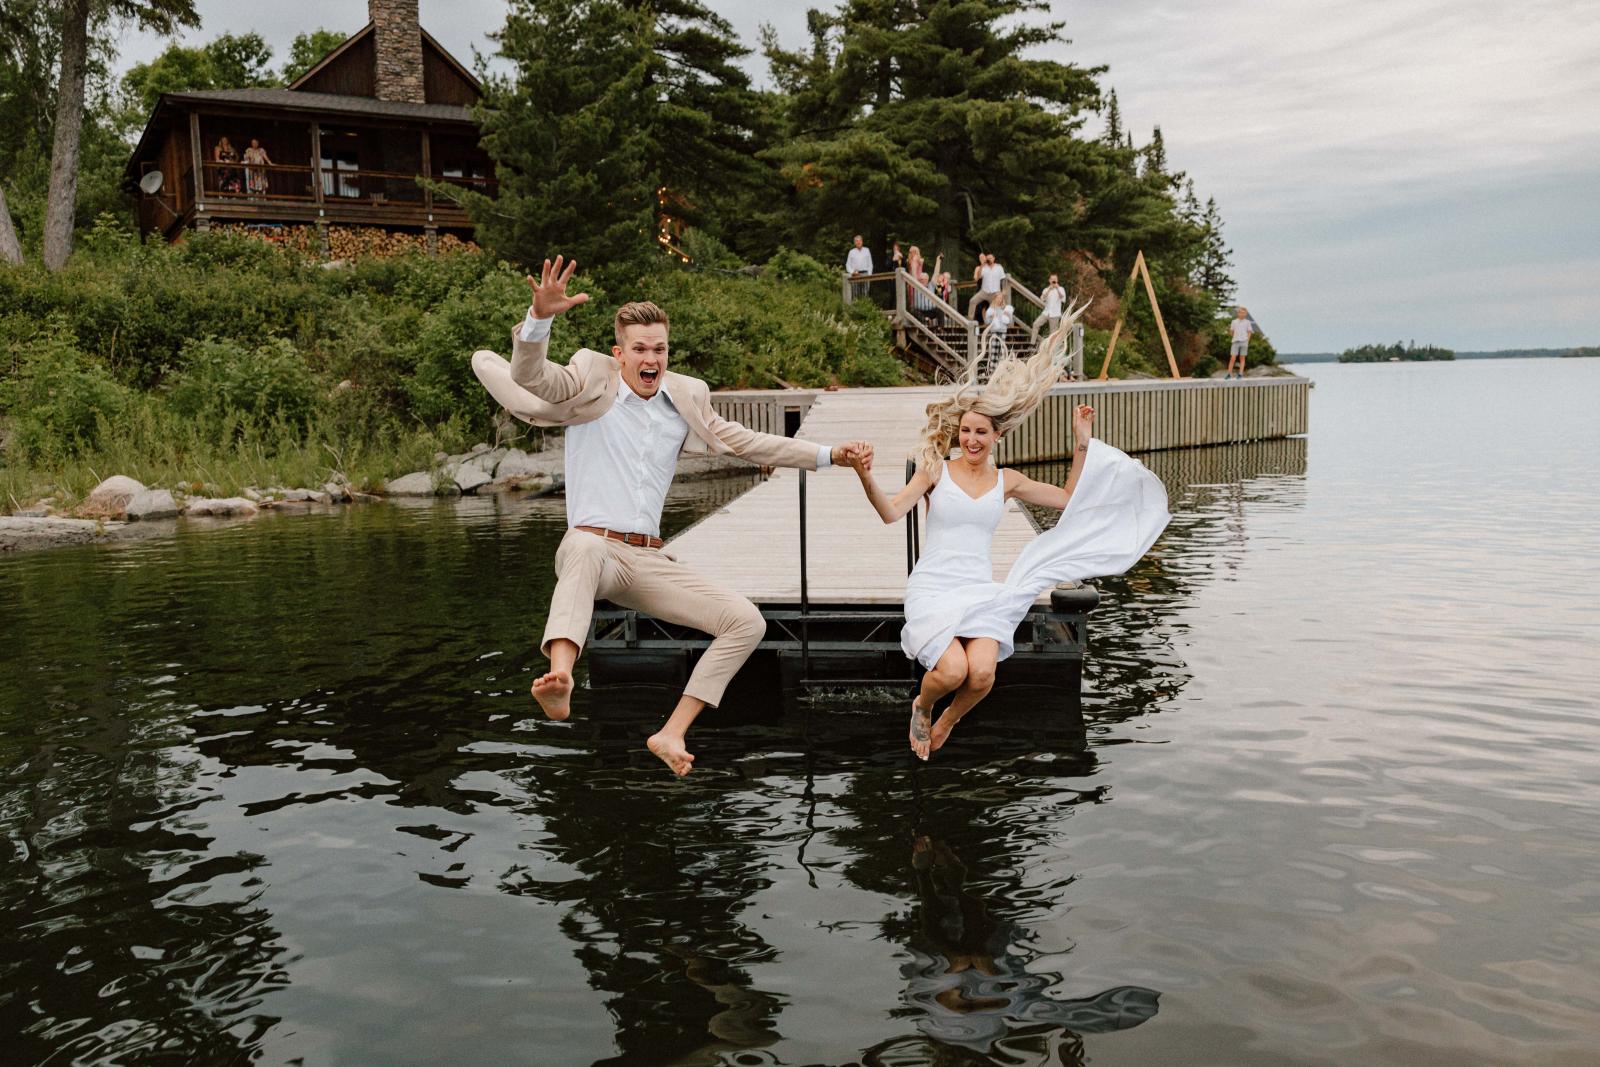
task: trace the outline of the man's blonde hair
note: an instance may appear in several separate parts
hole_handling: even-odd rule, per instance
[[[633,326],[659,324],[668,326],[668,316],[660,307],[649,301],[636,301],[623,304],[616,313],[614,321],[614,328],[617,345],[623,345],[623,332],[626,327]]]

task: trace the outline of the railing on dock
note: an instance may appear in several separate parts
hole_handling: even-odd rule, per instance
[[[1074,406],[1085,403],[1096,408],[1095,436],[1127,453],[1134,453],[1281,438],[1308,432],[1309,381],[1302,377],[1226,381],[1198,379],[1063,383],[1055,387],[1031,417],[996,443],[996,462],[1017,463],[1064,458],[1071,449],[1071,423]]]
[[[1285,438],[1308,432],[1310,382],[1300,376],[1226,381],[1207,379],[1149,379],[1060,383],[1027,421],[1000,440],[996,452],[997,463],[1021,463],[1065,458],[1071,451],[1071,413],[1076,404],[1087,403],[1097,408],[1095,435],[1125,452],[1134,453]],[[822,390],[735,390],[710,394],[713,406],[721,415],[760,431],[791,436]]]

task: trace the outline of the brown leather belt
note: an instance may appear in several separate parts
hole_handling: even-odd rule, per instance
[[[604,528],[580,525],[573,528],[586,532],[622,542],[631,546],[658,549],[662,547],[664,543],[661,538],[639,533],[620,532]]]

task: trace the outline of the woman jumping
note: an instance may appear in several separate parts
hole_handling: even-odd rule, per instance
[[[944,744],[955,725],[991,690],[997,663],[1012,654],[1015,630],[1041,592],[1060,582],[1121,573],[1143,556],[1169,521],[1165,489],[1150,471],[1115,448],[1092,438],[1093,408],[1079,404],[1073,416],[1074,451],[1071,472],[1064,487],[1038,482],[1013,469],[998,470],[991,459],[996,441],[1031,415],[1061,375],[1069,325],[1046,339],[1029,359],[1005,358],[979,386],[974,369],[949,398],[930,405],[916,473],[891,500],[872,478],[869,464],[853,462],[870,502],[885,523],[894,523],[925,498],[927,508],[925,549],[907,581],[902,649],[927,670],[912,706],[909,738],[913,751],[923,760]],[[1055,527],[1036,538],[1020,555],[1004,582],[993,582],[990,542],[1010,499],[1064,511]],[[931,721],[935,702],[952,691],[956,695],[936,723]],[[952,446],[959,446],[957,459],[949,459]]]

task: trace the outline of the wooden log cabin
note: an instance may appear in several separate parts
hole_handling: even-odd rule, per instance
[[[481,98],[481,84],[419,25],[417,0],[368,0],[369,22],[287,87],[162,93],[123,175],[136,197],[140,232],[175,240],[187,230],[228,223],[271,229],[289,226],[316,226],[325,252],[329,226],[368,227],[427,235],[431,244],[441,232],[470,238],[473,228],[465,210],[447,195],[420,187],[418,177],[494,195],[493,163],[479,145],[479,131],[469,108]],[[254,140],[271,163],[247,163],[244,154]],[[239,158],[218,159],[224,137]]]

